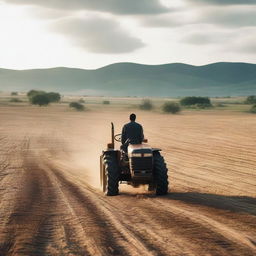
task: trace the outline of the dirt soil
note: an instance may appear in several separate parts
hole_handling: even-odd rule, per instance
[[[256,252],[256,117],[250,114],[215,111],[188,112],[178,115],[168,115],[146,112],[138,112],[138,121],[144,125],[145,134],[152,146],[162,148],[169,170],[170,194],[159,198],[142,188],[134,189],[122,184],[120,195],[115,197],[105,197],[99,189],[99,155],[110,139],[110,121],[115,122],[118,132],[126,121],[130,111],[90,111],[81,113],[68,111],[65,107],[10,107],[0,106],[0,255],[100,255],[104,256],[113,255],[167,255],[178,256],[193,255],[198,256],[221,255],[254,256]]]

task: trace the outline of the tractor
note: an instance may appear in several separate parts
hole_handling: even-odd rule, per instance
[[[147,140],[143,140],[142,144],[131,145],[128,140],[125,144],[127,144],[126,151],[121,145],[121,149],[115,149],[115,141],[121,142],[121,134],[114,134],[114,124],[111,122],[111,143],[107,143],[107,149],[102,151],[102,155],[100,157],[100,179],[103,192],[108,196],[114,196],[119,194],[119,184],[125,183],[134,187],[138,187],[141,185],[148,185],[148,191],[155,191],[156,195],[164,195],[168,193],[168,171],[164,159],[160,153],[161,149],[156,148],[152,148],[147,145]]]

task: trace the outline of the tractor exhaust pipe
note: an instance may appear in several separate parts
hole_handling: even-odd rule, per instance
[[[112,141],[111,142],[113,150],[115,148],[114,135],[114,125],[112,121],[111,123],[111,137]]]
[[[114,137],[114,125],[112,121],[111,123],[111,143],[109,143],[107,144],[107,148],[108,150],[113,149],[115,148],[115,144],[114,140],[115,142]]]

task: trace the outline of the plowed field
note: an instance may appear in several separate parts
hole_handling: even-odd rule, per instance
[[[142,124],[150,145],[162,148],[169,170],[170,193],[166,196],[158,197],[142,188],[137,189],[122,185],[120,195],[115,197],[105,197],[99,189],[99,156],[110,140],[110,121],[115,122],[117,134],[128,118],[130,111],[107,109],[103,111],[72,112],[61,106],[45,107],[0,107],[0,255],[117,255],[162,255],[183,256],[187,255],[246,256],[256,256],[256,119],[252,114],[220,111],[203,111],[185,112],[179,115],[168,115],[137,111],[138,121]]]

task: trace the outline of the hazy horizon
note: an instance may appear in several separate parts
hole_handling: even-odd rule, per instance
[[[9,69],[4,67],[0,67],[0,69],[15,70],[19,71],[34,70],[38,70],[43,69],[41,70],[47,69],[63,68],[72,69],[78,69],[91,71],[103,68],[109,66],[117,64],[135,64],[147,66],[159,66],[173,64],[181,64],[199,67],[220,63],[236,63],[247,64],[251,64],[256,65],[256,61],[255,63],[251,62],[234,62],[222,61],[220,62],[213,62],[200,65],[196,65],[185,63],[178,62],[168,63],[152,64],[133,62],[116,62],[101,66],[94,68],[80,68],[69,66],[55,66],[49,67],[35,68],[19,69]]]

